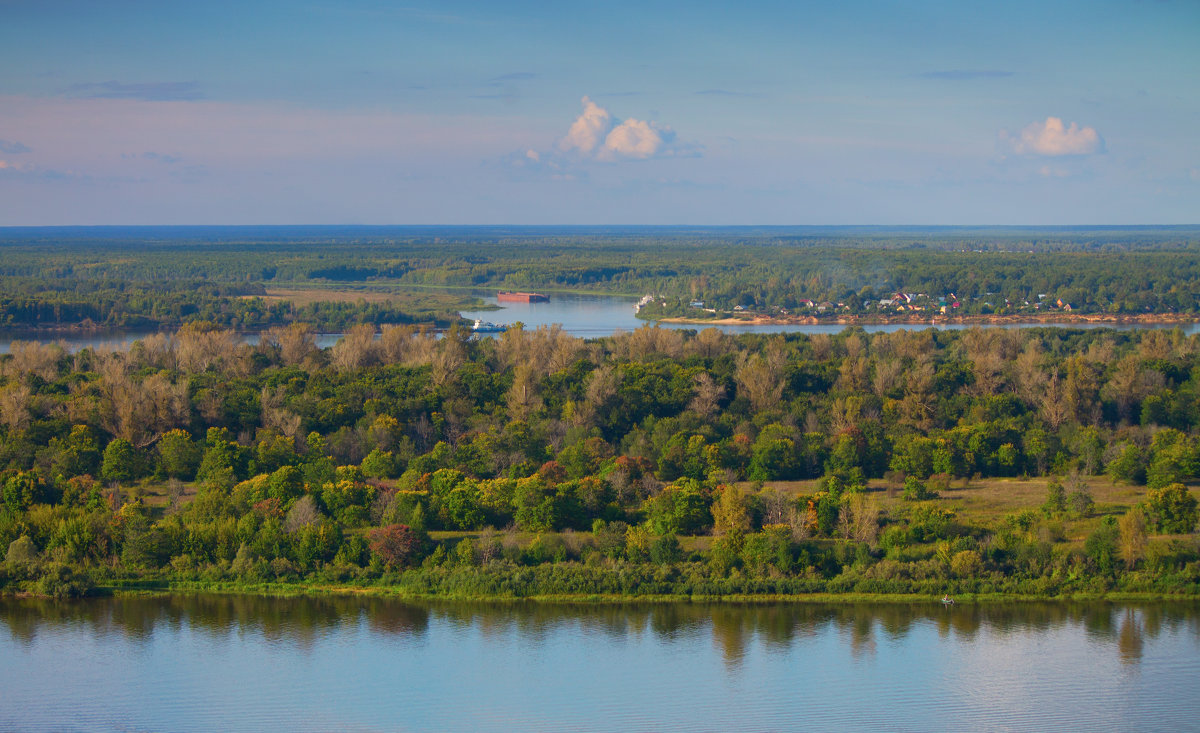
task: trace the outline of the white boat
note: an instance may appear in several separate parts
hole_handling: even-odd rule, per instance
[[[507,327],[484,321],[476,319],[472,327],[472,331],[476,333],[497,333],[505,331]]]

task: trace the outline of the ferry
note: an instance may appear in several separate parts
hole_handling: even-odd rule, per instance
[[[471,330],[476,333],[497,333],[504,332],[508,327],[476,319]]]

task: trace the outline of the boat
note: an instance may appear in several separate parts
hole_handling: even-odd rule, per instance
[[[476,319],[471,330],[476,333],[495,333],[504,332],[508,327]]]
[[[954,599],[948,596],[949,595],[944,595],[941,601],[944,605],[952,605],[955,603]]]
[[[550,299],[548,295],[538,293],[522,292],[502,291],[498,293],[497,300],[501,302],[519,302],[530,303],[549,302]]]

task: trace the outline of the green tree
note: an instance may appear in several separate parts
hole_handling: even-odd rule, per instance
[[[4,503],[13,513],[23,513],[35,504],[43,503],[47,500],[48,488],[47,484],[39,472],[35,471],[19,471],[5,479],[3,486],[3,495]]]
[[[104,480],[124,483],[138,478],[142,473],[142,463],[140,454],[129,441],[121,438],[117,438],[110,442],[104,451],[101,469],[101,474]]]
[[[1116,520],[1111,516],[1106,516],[1099,527],[1090,534],[1085,541],[1084,553],[1098,571],[1107,574],[1114,570],[1117,556],[1117,543],[1119,535],[1119,531]]]
[[[86,475],[96,476],[100,468],[102,455],[99,446],[99,441],[94,430],[87,425],[74,425],[66,438],[52,438],[49,443],[51,455],[51,469],[53,475],[68,478]]]
[[[189,480],[195,477],[203,452],[202,447],[195,442],[187,431],[179,429],[175,429],[164,434],[158,443],[159,467],[168,477],[183,480]]]
[[[650,524],[654,532],[660,535],[669,534],[695,534],[711,524],[710,498],[694,479],[681,479],[664,488],[658,496],[645,503]]]
[[[1065,489],[1061,482],[1052,477],[1047,483],[1047,491],[1046,498],[1041,507],[1042,512],[1045,516],[1050,517],[1065,512],[1067,507],[1067,497]]]
[[[1159,533],[1176,534],[1189,533],[1195,528],[1197,521],[1197,500],[1182,483],[1173,483],[1166,486],[1149,490],[1143,506],[1148,523]]]

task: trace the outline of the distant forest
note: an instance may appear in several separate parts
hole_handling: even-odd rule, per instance
[[[455,317],[453,308],[418,311],[378,302],[311,302],[301,305],[260,298],[269,287],[394,289],[408,287],[527,289],[666,296],[678,302],[702,301],[711,309],[796,309],[808,301],[832,303],[853,314],[898,292],[955,297],[967,313],[994,312],[1009,304],[1064,301],[1080,314],[1200,313],[1200,227],[1044,228],[567,228],[205,227],[123,228],[0,229],[0,328],[39,328],[85,323],[107,328],[174,328],[190,320],[203,320],[239,330],[259,330],[301,321],[323,330],[342,330],[357,323],[450,323]]]

